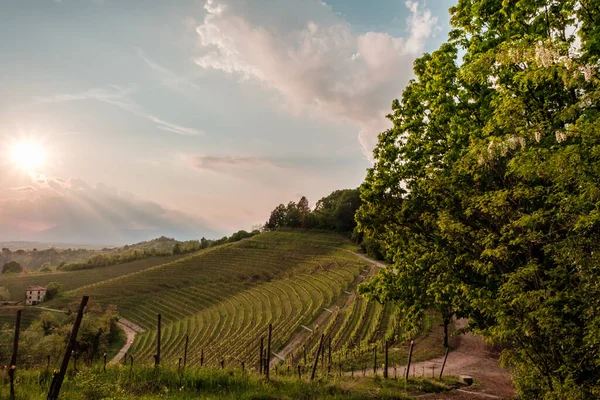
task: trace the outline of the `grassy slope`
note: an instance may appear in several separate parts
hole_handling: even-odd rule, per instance
[[[216,365],[224,358],[228,366],[244,361],[248,367],[255,366],[258,358],[256,344],[265,333],[269,323],[273,324],[273,351],[277,352],[288,342],[294,332],[303,332],[299,324],[311,326],[326,306],[337,311],[320,322],[321,327],[303,341],[285,362],[302,363],[301,344],[307,345],[309,361],[322,331],[333,338],[333,361],[343,361],[345,371],[372,367],[373,348],[378,347],[378,359],[382,361],[381,342],[402,332],[393,331],[397,309],[391,305],[381,306],[345,292],[355,292],[357,283],[377,270],[349,252],[359,249],[345,237],[328,233],[279,231],[265,233],[243,241],[213,248],[183,257],[175,261],[139,271],[116,277],[108,275],[108,280],[101,281],[99,276],[89,277],[110,267],[59,275],[79,274],[78,282],[94,282],[66,293],[65,297],[46,305],[59,308],[87,293],[94,302],[117,305],[119,314],[149,330],[139,336],[130,351],[138,363],[149,364],[155,351],[157,313],[162,313],[162,362],[172,363],[182,356],[185,337],[189,335],[188,364],[197,364],[203,349],[205,364]],[[414,360],[427,359],[442,354],[441,331],[436,320],[429,320],[417,341]],[[402,364],[406,357],[408,343],[390,343],[390,365]]]
[[[181,255],[176,256],[154,257],[142,260],[137,260],[132,262],[87,270],[68,272],[33,273],[23,274],[10,274],[0,276],[0,286],[7,287],[13,300],[24,300],[27,286],[32,285],[46,285],[50,282],[58,282],[63,285],[63,290],[68,291],[83,286],[143,270],[158,265],[170,262],[185,257]]]
[[[147,362],[153,358],[156,314],[161,313],[163,322],[163,359],[177,359],[180,355],[186,333],[190,335],[190,361],[196,362],[201,348],[205,350],[205,362],[217,363],[221,357],[243,359],[252,363],[257,356],[253,350],[253,344],[271,322],[274,326],[273,350],[282,347],[299,324],[308,324],[327,306],[333,303],[355,278],[364,266],[363,262],[341,248],[353,248],[352,243],[342,236],[324,233],[270,232],[239,242],[211,249],[174,262],[129,275],[81,288],[71,292],[63,302],[87,293],[94,301],[106,304],[116,304],[120,315],[149,330],[140,336],[132,349],[133,354]],[[59,306],[61,302],[54,302],[50,305]]]
[[[373,378],[326,377],[321,373],[313,383],[308,382],[306,374],[299,380],[295,374],[274,376],[268,381],[253,373],[243,373],[238,370],[222,370],[191,368],[186,369],[184,373],[179,373],[174,369],[164,369],[156,370],[151,367],[135,367],[131,372],[129,367],[119,365],[109,366],[106,373],[102,372],[102,367],[98,365],[92,368],[85,368],[76,375],[69,374],[64,381],[60,395],[61,399],[161,399],[165,398],[182,400],[202,398],[207,399],[385,399],[411,399],[422,396],[427,393],[445,393],[458,385],[454,379],[445,379],[441,381],[425,379],[412,379],[407,382],[400,380]],[[17,370],[16,399],[45,399],[48,391],[51,371],[43,370]],[[2,384],[0,388],[0,398],[8,398],[9,384]],[[4,370],[0,375],[0,382],[8,382]]]

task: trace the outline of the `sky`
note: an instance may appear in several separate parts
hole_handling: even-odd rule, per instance
[[[104,244],[131,243],[164,235],[180,239],[217,238],[265,222],[274,206],[307,196],[311,204],[337,189],[359,187],[371,162],[371,152],[377,141],[377,134],[391,125],[384,117],[411,77],[413,61],[425,52],[433,51],[448,38],[450,0],[181,0],[176,2],[156,0],[0,0],[0,241],[17,240]]]

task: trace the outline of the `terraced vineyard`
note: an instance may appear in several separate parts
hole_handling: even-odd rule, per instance
[[[357,285],[376,272],[377,268],[353,253],[358,248],[344,237],[328,233],[286,232],[266,232],[245,240],[208,249],[171,262],[80,287],[67,293],[65,297],[49,303],[49,307],[63,307],[83,294],[89,295],[92,300],[104,305],[116,305],[120,315],[145,329],[145,333],[139,334],[129,351],[139,363],[151,363],[156,350],[156,329],[157,313],[162,315],[161,362],[173,363],[183,356],[185,339],[189,337],[188,364],[198,364],[202,353],[204,364],[216,366],[223,360],[229,365],[239,365],[243,361],[249,367],[257,366],[259,357],[257,345],[266,332],[269,324],[273,325],[272,356],[294,364],[303,362],[305,349],[309,360],[316,349],[321,332],[331,341],[333,357],[350,357],[358,366],[374,347],[380,346],[386,338],[395,344],[399,337],[398,310],[390,305],[383,305],[361,298],[356,292]]]

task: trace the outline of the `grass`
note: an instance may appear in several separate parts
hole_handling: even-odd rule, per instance
[[[133,368],[116,365],[109,366],[106,372],[102,372],[102,366],[96,365],[91,367],[85,367],[76,373],[70,371],[63,384],[59,398],[67,400],[74,399],[182,399],[339,399],[411,399],[415,396],[427,393],[446,393],[456,386],[456,380],[446,379],[442,381],[426,379],[411,379],[407,382],[400,380],[376,378],[328,377],[320,376],[310,384],[305,376],[300,379],[295,376],[272,376],[269,381],[248,370],[243,372],[238,369],[211,369],[189,368],[181,373],[174,369],[137,366]],[[51,371],[43,369],[36,370],[17,370],[16,394],[18,399],[45,399],[50,382]],[[0,398],[8,398],[7,372],[1,372]]]
[[[109,266],[96,268],[92,270],[85,270],[66,272],[29,273],[23,274],[5,274],[0,277],[0,286],[6,287],[9,291],[13,300],[17,301],[24,300],[27,287],[31,285],[46,285],[50,282],[59,282],[62,286],[62,290],[67,291],[95,283],[111,279],[128,274],[140,271],[162,264],[174,261],[185,256],[182,255],[174,255],[176,256],[155,257]]]

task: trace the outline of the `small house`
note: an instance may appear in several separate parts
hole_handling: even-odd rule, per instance
[[[47,287],[43,286],[36,285],[27,287],[26,296],[26,300],[25,305],[35,305],[41,303],[45,298],[47,290]]]

